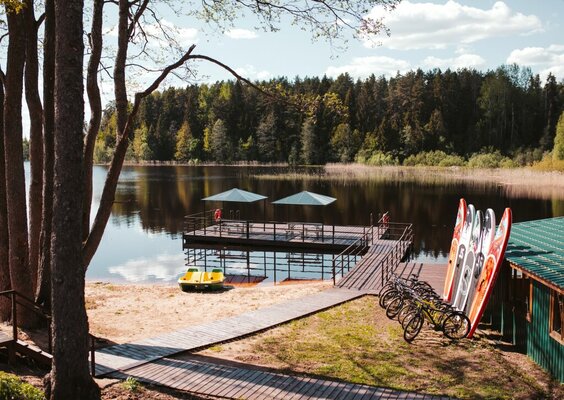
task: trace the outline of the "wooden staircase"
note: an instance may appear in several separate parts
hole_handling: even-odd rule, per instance
[[[13,290],[0,292],[0,296],[5,296],[10,298],[12,303],[12,335],[0,330],[0,349],[6,349],[10,363],[16,363],[16,354],[27,356],[43,366],[50,368],[52,361],[52,355],[36,346],[26,342],[18,338],[17,317],[17,304],[31,310],[42,319],[46,320],[50,323],[50,316],[46,313],[30,299],[19,293]],[[51,342],[49,336],[49,343]]]

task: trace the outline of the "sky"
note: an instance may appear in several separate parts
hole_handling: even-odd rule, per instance
[[[383,16],[391,36],[382,35],[372,40],[349,40],[346,50],[337,50],[324,40],[312,41],[311,34],[288,24],[282,24],[279,32],[270,33],[256,28],[256,18],[235,19],[232,28],[223,32],[211,30],[199,22],[176,15],[165,15],[163,21],[180,27],[179,43],[187,47],[194,42],[198,53],[211,56],[231,66],[240,74],[255,81],[283,76],[288,78],[325,75],[333,77],[346,72],[354,78],[365,78],[371,74],[391,76],[418,68],[425,70],[437,68],[454,70],[466,67],[484,71],[494,69],[501,65],[517,63],[521,66],[529,67],[543,79],[551,72],[560,80],[564,80],[564,0],[507,0],[501,1],[479,0],[403,0],[395,10],[386,13],[377,7],[371,10],[370,16]],[[232,79],[228,73],[211,64],[201,64],[198,68],[200,82]],[[375,41],[381,42],[380,46],[374,46]]]

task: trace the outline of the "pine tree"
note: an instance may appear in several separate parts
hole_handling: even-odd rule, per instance
[[[559,118],[556,128],[556,133],[554,141],[553,155],[553,159],[556,161],[560,160],[564,160],[564,112],[562,112]]]

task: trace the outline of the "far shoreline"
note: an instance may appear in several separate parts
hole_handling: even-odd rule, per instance
[[[417,166],[371,166],[357,163],[345,164],[335,163],[323,165],[296,165],[292,166],[286,163],[273,163],[243,162],[227,164],[213,163],[186,163],[174,161],[148,161],[146,162],[125,162],[123,166],[132,167],[168,167],[172,166],[185,167],[238,167],[287,168],[291,170],[282,174],[260,174],[260,179],[291,179],[339,181],[349,179],[363,180],[368,179],[401,180],[412,180],[423,181],[430,184],[448,181],[457,182],[468,182],[478,184],[497,184],[504,191],[533,198],[541,198],[564,199],[564,172],[556,171],[542,171],[527,167],[486,169],[482,168],[457,167]],[[306,171],[292,172],[292,168]],[[107,166],[110,164],[95,164],[99,166]],[[313,173],[308,173],[306,169],[311,169]]]

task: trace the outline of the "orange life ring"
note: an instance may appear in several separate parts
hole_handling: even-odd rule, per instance
[[[216,209],[214,213],[214,218],[216,222],[219,222],[221,220],[222,214],[221,209]]]

